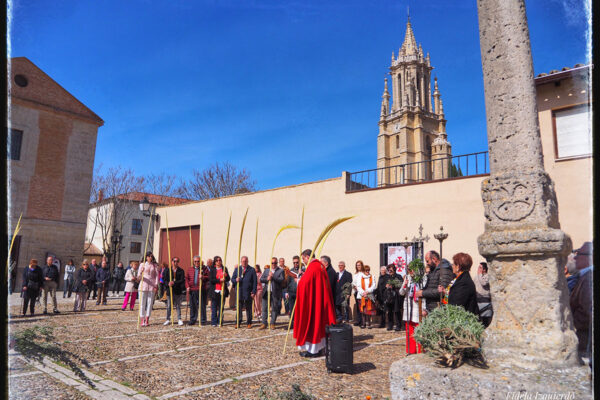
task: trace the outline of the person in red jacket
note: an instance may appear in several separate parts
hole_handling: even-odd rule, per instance
[[[194,325],[197,321],[198,315],[198,309],[200,305],[200,317],[201,325],[206,325],[206,309],[208,286],[209,271],[205,265],[201,265],[200,256],[193,256],[193,267],[186,269],[185,282],[188,300],[190,307],[190,325]],[[200,286],[202,285],[201,299],[200,296]]]
[[[335,324],[335,309],[327,274],[324,267],[319,260],[311,259],[311,250],[303,250],[302,255],[303,264],[309,265],[298,283],[293,336],[300,351],[300,355],[304,357],[319,357],[326,344],[326,326]]]

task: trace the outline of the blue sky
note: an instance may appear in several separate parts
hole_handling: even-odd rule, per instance
[[[140,174],[165,172],[188,178],[193,168],[201,169],[217,161],[227,161],[249,170],[262,189],[340,176],[342,170],[355,171],[376,167],[376,141],[383,83],[393,50],[396,54],[404,39],[408,4],[416,40],[430,56],[443,98],[449,138],[455,155],[487,150],[484,98],[475,0],[392,1],[388,0],[268,1],[147,1],[13,0],[10,42],[11,56],[26,56],[105,120],[105,125],[99,129],[95,163],[107,166],[119,164]],[[587,33],[586,0],[538,0],[526,1],[535,74],[587,62]]]

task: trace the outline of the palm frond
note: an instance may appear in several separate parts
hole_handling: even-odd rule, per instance
[[[335,220],[328,225],[326,227],[321,233],[318,238],[313,249],[318,249],[322,241],[326,240],[326,236],[334,229],[339,225],[344,222],[355,217],[356,216],[352,216],[348,217],[345,217],[339,218]],[[315,254],[315,250],[312,250],[311,259],[314,254]]]
[[[230,232],[231,222],[231,210],[230,213],[227,231],[226,236],[225,248],[224,255],[224,260],[223,264],[224,268],[226,266],[227,254],[228,245]]]
[[[241,251],[243,234],[246,220],[249,208],[248,207],[243,218],[242,225],[241,224],[240,239],[238,249],[238,258],[237,260],[238,264],[240,263]]]
[[[291,229],[298,229],[300,228],[296,225],[290,224],[286,225],[285,225],[280,228],[275,237],[273,242],[271,256],[269,262],[273,257],[274,250],[277,238],[284,230]]]

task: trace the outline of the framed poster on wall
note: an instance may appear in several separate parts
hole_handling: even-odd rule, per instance
[[[396,265],[396,270],[400,275],[405,276],[407,265],[415,258],[422,258],[422,242],[396,242],[394,243],[380,243],[380,265],[385,266],[391,264]]]

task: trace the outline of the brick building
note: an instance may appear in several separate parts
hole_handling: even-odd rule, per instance
[[[8,142],[9,155],[8,172],[9,227],[11,234],[19,217],[22,213],[20,234],[16,237],[11,256],[17,267],[15,290],[19,291],[22,272],[31,258],[36,258],[41,265],[48,254],[56,256],[62,267],[71,257],[76,264],[81,261],[92,177],[98,128],[104,124],[103,120],[56,82],[28,59],[24,57],[10,58]]]

